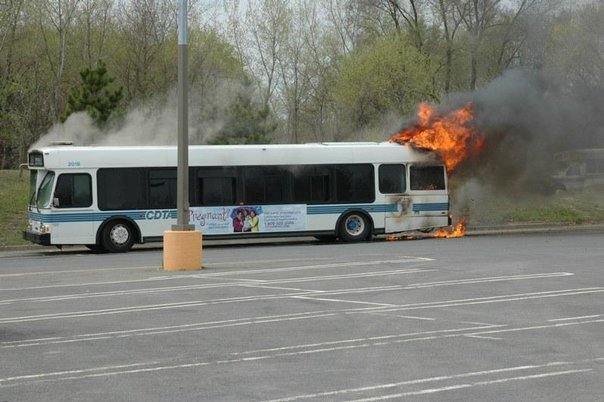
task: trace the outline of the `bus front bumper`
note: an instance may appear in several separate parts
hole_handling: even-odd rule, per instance
[[[22,234],[23,239],[37,244],[49,246],[51,243],[50,233],[41,234],[27,231],[23,231]]]

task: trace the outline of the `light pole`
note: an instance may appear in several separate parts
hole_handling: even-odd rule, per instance
[[[187,75],[188,54],[187,43],[187,0],[180,0],[179,6],[178,23],[178,134],[177,157],[177,224],[172,226],[172,230],[185,231],[194,230],[194,226],[189,224],[189,200],[188,165],[188,98]]]
[[[202,236],[200,231],[194,231],[195,227],[189,223],[189,190],[188,167],[188,106],[187,77],[187,0],[180,0],[178,18],[178,112],[177,133],[178,137],[177,146],[177,223],[172,226],[172,230],[164,231],[164,242],[163,267],[165,271],[198,270],[202,268]]]

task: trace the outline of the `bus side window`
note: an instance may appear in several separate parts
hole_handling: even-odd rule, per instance
[[[172,168],[153,168],[149,170],[149,208],[175,208],[176,204],[177,184],[176,169]]]
[[[60,174],[56,185],[53,205],[58,208],[66,208],[89,207],[92,203],[92,197],[91,178],[89,174]]]
[[[190,184],[189,201],[192,206],[226,206],[235,205],[237,197],[239,177],[237,168],[230,166],[224,167],[195,167],[190,169]]]
[[[317,203],[324,203],[330,200],[330,172],[328,168],[324,166],[290,166],[289,169],[292,174],[292,179],[291,183],[292,191],[292,198],[293,202],[308,204]]]
[[[122,210],[143,209],[148,207],[148,169],[144,168],[102,168],[97,171],[98,200],[99,210]]]
[[[278,166],[254,166],[246,168],[244,177],[245,204],[276,204],[288,202],[289,196],[289,172],[284,167]]]
[[[384,194],[389,194],[404,193],[406,190],[406,182],[405,165],[399,164],[384,164],[379,166],[379,191]]]
[[[336,202],[341,203],[352,203],[373,202],[375,199],[375,191],[374,166],[371,164],[339,164],[335,166],[335,178]]]
[[[198,179],[198,185],[200,196],[199,204],[206,206],[235,205],[235,177],[204,177]]]
[[[446,190],[445,181],[445,173],[444,166],[411,166],[410,171],[410,184],[411,190]]]

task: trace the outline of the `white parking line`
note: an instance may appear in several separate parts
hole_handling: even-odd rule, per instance
[[[383,303],[367,302],[355,300],[348,300],[329,298],[324,298],[313,296],[314,297],[306,296],[292,296],[293,299],[298,299],[318,301],[325,301],[338,303],[357,304],[371,305],[385,307],[395,307],[398,305]]]
[[[76,318],[129,313],[170,309],[179,309],[183,307],[194,307],[210,305],[293,298],[299,296],[310,297],[320,292],[321,298],[328,299],[328,296],[347,294],[358,294],[400,290],[406,290],[405,286],[387,286],[385,287],[353,288],[317,292],[315,290],[304,292],[262,295],[258,296],[247,296],[219,299],[202,300],[135,306],[131,306],[92,310],[76,311],[24,316],[0,318],[0,324],[71,318]],[[387,312],[407,310],[440,308],[457,306],[507,302],[533,299],[574,296],[604,292],[604,288],[591,288],[571,289],[510,295],[493,296],[489,297],[452,300],[430,302],[381,307],[383,312]],[[339,298],[334,301],[341,301]]]
[[[0,291],[17,291],[62,288],[88,286],[99,286],[134,283],[144,283],[152,281],[199,279],[205,279],[220,278],[236,276],[243,276],[247,278],[237,278],[238,281],[249,281],[256,282],[257,280],[248,278],[251,275],[270,273],[291,272],[309,270],[336,268],[345,268],[363,266],[372,266],[386,264],[400,264],[419,263],[433,261],[431,258],[401,256],[401,258],[387,260],[357,261],[323,264],[305,265],[290,267],[259,269],[252,269],[232,271],[215,272],[207,271],[201,273],[191,274],[183,274],[177,273],[169,275],[156,276],[140,279],[136,279],[113,281],[91,282],[33,286],[27,287],[3,288]],[[41,275],[48,274],[84,272],[88,272],[88,270],[64,270],[60,271],[54,271],[31,273],[3,274],[7,276]],[[119,268],[120,270],[159,269],[158,267],[132,267],[130,268]],[[116,268],[104,269],[107,270],[116,270]]]
[[[565,321],[572,320],[579,320],[583,319],[596,318],[602,316],[600,315],[588,315],[586,316],[569,317],[565,318],[551,319],[547,321],[549,322]]]
[[[368,314],[379,316],[394,317],[409,319],[417,320],[430,321],[436,321],[436,319],[427,317],[412,316],[406,315],[392,314],[388,313],[376,312],[369,312]],[[481,325],[491,325],[489,324],[478,324]]]
[[[32,382],[51,381],[68,381],[88,378],[103,377],[199,367],[204,366],[223,364],[232,364],[271,359],[327,353],[364,348],[377,347],[410,342],[417,342],[448,338],[463,337],[469,334],[500,333],[512,331],[522,331],[573,325],[580,325],[604,321],[600,320],[554,324],[547,326],[512,328],[502,328],[506,325],[491,325],[483,328],[477,327],[457,328],[451,329],[350,339],[300,345],[294,345],[268,349],[254,350],[232,354],[237,358],[212,361],[194,361],[177,364],[163,365],[155,362],[147,363],[139,363],[121,366],[113,366],[94,368],[66,371],[31,374],[0,378],[0,386],[15,386],[24,385]],[[580,363],[552,362],[544,365],[534,366],[524,366],[477,372],[482,374],[500,372],[574,364]],[[549,375],[545,373],[541,373],[536,375],[477,382],[473,386],[505,381],[510,381],[523,378],[529,379]],[[441,379],[445,378],[450,379],[465,376],[476,375],[475,372],[436,378]],[[284,400],[306,399],[310,396],[298,396]],[[601,361],[603,358],[580,361],[581,363]],[[588,371],[592,369],[583,370],[568,370],[563,373]],[[435,379],[422,379],[416,381],[427,382]],[[409,382],[403,382],[398,384],[404,385]],[[118,367],[117,371],[112,367]]]
[[[553,362],[537,365],[528,365],[464,373],[431,377],[370,386],[336,390],[310,394],[306,394],[270,400],[263,402],[289,402],[307,399],[316,399],[323,400],[332,397],[379,391],[407,386],[434,383],[459,379],[488,376],[526,371],[539,371],[548,370],[555,367],[560,367],[576,365],[582,365],[594,363],[597,359],[589,361],[563,362]],[[406,396],[418,395],[462,389],[474,386],[487,385],[505,382],[541,378],[552,376],[591,371],[593,369],[573,369],[568,370],[549,372],[544,372],[536,374],[473,382],[433,388],[428,388],[417,391],[393,394],[370,398],[358,399],[354,401],[365,401],[400,398]]]
[[[437,388],[430,388],[417,391],[406,392],[375,397],[350,400],[347,402],[369,402],[403,398],[410,396],[416,396],[443,392],[452,391],[480,386],[504,383],[515,381],[523,381],[535,379],[565,375],[583,373],[592,371],[592,369],[579,369],[575,370],[570,370],[554,372],[523,376],[506,378],[502,379],[486,381],[481,381],[473,383],[467,383]]]

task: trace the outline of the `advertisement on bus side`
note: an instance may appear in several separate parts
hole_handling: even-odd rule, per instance
[[[256,232],[289,232],[306,230],[307,207],[303,204],[296,204],[292,205],[250,205],[223,207],[190,207],[190,223],[195,225],[196,229],[205,234],[255,233]]]

